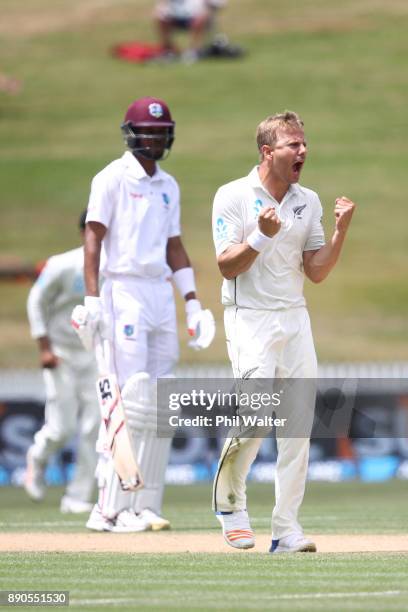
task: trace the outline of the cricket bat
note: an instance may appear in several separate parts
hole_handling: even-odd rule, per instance
[[[95,340],[95,352],[99,375],[96,385],[97,395],[102,417],[106,430],[106,444],[112,456],[115,470],[120,480],[122,489],[126,491],[136,491],[143,487],[143,479],[138,465],[135,459],[131,437],[127,424],[125,412],[116,375],[108,369],[109,342],[98,335]]]

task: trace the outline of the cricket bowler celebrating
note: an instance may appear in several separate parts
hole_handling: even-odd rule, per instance
[[[178,358],[178,343],[175,305],[171,278],[185,300],[188,330],[192,338],[190,344],[194,349],[207,348],[215,334],[214,319],[209,311],[203,311],[197,298],[193,269],[180,237],[180,198],[178,185],[174,178],[162,170],[157,162],[167,156],[173,144],[175,123],[165,102],[157,98],[145,97],[137,100],[129,106],[121,127],[128,149],[121,158],[112,162],[93,178],[88,208],[85,244],[85,274],[86,294],[84,305],[89,314],[88,332],[95,337],[99,332],[110,341],[110,370],[116,373],[135,457],[142,475],[144,487],[136,493],[123,491],[109,452],[101,452],[97,470],[99,498],[87,523],[88,528],[99,531],[128,532],[169,528],[169,522],[161,516],[161,509],[165,475],[172,439],[157,437],[155,379],[170,376]],[[99,296],[99,269],[105,279]],[[98,447],[103,451],[103,438]]]
[[[356,204],[345,197],[337,198],[334,206],[335,228],[330,241],[326,243],[321,223],[322,207],[317,194],[298,183],[307,153],[303,121],[296,113],[287,111],[267,118],[257,127],[257,142],[261,162],[247,176],[224,185],[216,193],[213,210],[213,234],[219,268],[223,276],[222,301],[225,307],[225,327],[228,351],[235,378],[317,378],[317,363],[309,318],[303,293],[304,275],[317,284],[325,279],[338,260]],[[309,452],[309,437],[280,437],[277,432],[278,455],[275,480],[275,505],[272,515],[272,538],[271,553],[316,551],[316,545],[304,536],[298,520],[298,513],[304,494]],[[254,537],[246,508],[246,477],[259,449],[262,437],[228,437],[223,449],[214,483],[213,506],[222,527],[225,540],[233,547],[244,549],[254,547]]]

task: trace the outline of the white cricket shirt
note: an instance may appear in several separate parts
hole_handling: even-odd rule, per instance
[[[322,206],[316,193],[298,184],[291,185],[280,205],[267,191],[259,178],[258,167],[255,167],[249,175],[222,186],[215,195],[213,209],[213,235],[217,257],[231,245],[243,243],[257,225],[259,213],[262,207],[274,206],[282,222],[281,229],[264,251],[259,254],[249,270],[230,280],[224,279],[222,290],[222,303],[227,306],[235,305],[246,308],[277,310],[305,306],[303,291],[304,277],[302,256],[303,251],[319,249],[325,242],[322,224]]]
[[[53,349],[58,356],[63,356],[66,349],[85,352],[77,335],[70,324],[72,310],[77,304],[82,303],[85,291],[83,273],[84,257],[83,248],[81,247],[49,258],[40,275],[30,290],[27,305],[31,334],[33,338],[46,336],[50,338]]]
[[[86,221],[94,221],[103,224],[107,229],[102,245],[101,260],[101,272],[108,277],[116,274],[129,275],[146,278],[158,278],[164,276],[169,270],[166,261],[166,249],[168,238],[180,235],[180,195],[178,185],[174,178],[165,172],[157,165],[157,171],[151,178],[132,154],[128,150],[121,158],[112,162],[93,178]]]

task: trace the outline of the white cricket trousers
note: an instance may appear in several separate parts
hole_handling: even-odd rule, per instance
[[[66,494],[74,499],[90,503],[94,489],[94,475],[97,459],[95,448],[100,421],[100,412],[96,394],[95,383],[97,375],[95,363],[85,352],[72,351],[68,359],[61,359],[60,364],[55,369],[43,369],[46,396],[45,413],[45,421],[43,427],[35,434],[31,452],[38,461],[45,465],[50,455],[60,449],[78,433],[77,454],[73,479],[67,486]]]
[[[112,322],[113,334],[111,364],[121,387],[135,374],[144,373],[149,374],[153,387],[158,377],[170,376],[179,357],[176,311],[172,284],[166,279],[149,279],[118,275],[106,280],[102,289],[102,298],[104,307]],[[122,509],[132,507],[137,513],[148,507],[160,515],[161,510],[166,468],[168,463],[172,439],[168,438],[157,438],[156,432],[146,432],[142,456],[135,442],[135,451],[144,480],[144,488],[135,494],[121,491],[119,480],[112,467],[112,461],[105,456],[105,468],[101,458],[97,475],[101,490],[99,500],[104,516],[113,517]],[[154,405],[146,406],[146,410],[156,410],[156,399]]]
[[[278,311],[247,309],[226,307],[224,318],[228,351],[235,378],[290,378],[297,379],[317,377],[317,363],[308,312],[304,307]],[[303,499],[307,473],[309,450],[309,437],[280,437],[277,429],[277,443],[278,455],[275,478],[275,505],[272,515],[272,539],[279,539],[291,533],[303,533],[298,521],[298,512]],[[213,503],[215,511],[234,511],[246,509],[246,478],[264,438],[233,437],[226,440],[214,482]],[[309,426],[306,430],[310,431],[313,415],[315,395],[308,395],[308,403],[305,407],[306,421]]]
[[[112,353],[112,365],[121,388],[135,373],[146,372],[154,379],[170,374],[178,360],[179,352],[177,330],[176,312],[172,284],[165,279],[149,279],[118,275],[107,279],[103,286],[101,295],[104,307],[112,323],[113,332]]]

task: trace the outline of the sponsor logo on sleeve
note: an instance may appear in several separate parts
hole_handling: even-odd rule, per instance
[[[124,327],[123,332],[124,330],[124,335],[128,338],[130,338],[134,333],[134,325],[129,324],[125,324]]]
[[[219,217],[216,222],[215,231],[215,239],[217,244],[227,239],[228,237],[228,228],[223,218]]]
[[[46,271],[44,270],[43,270],[37,279],[36,284],[38,287],[42,287],[46,285],[48,275]]]

